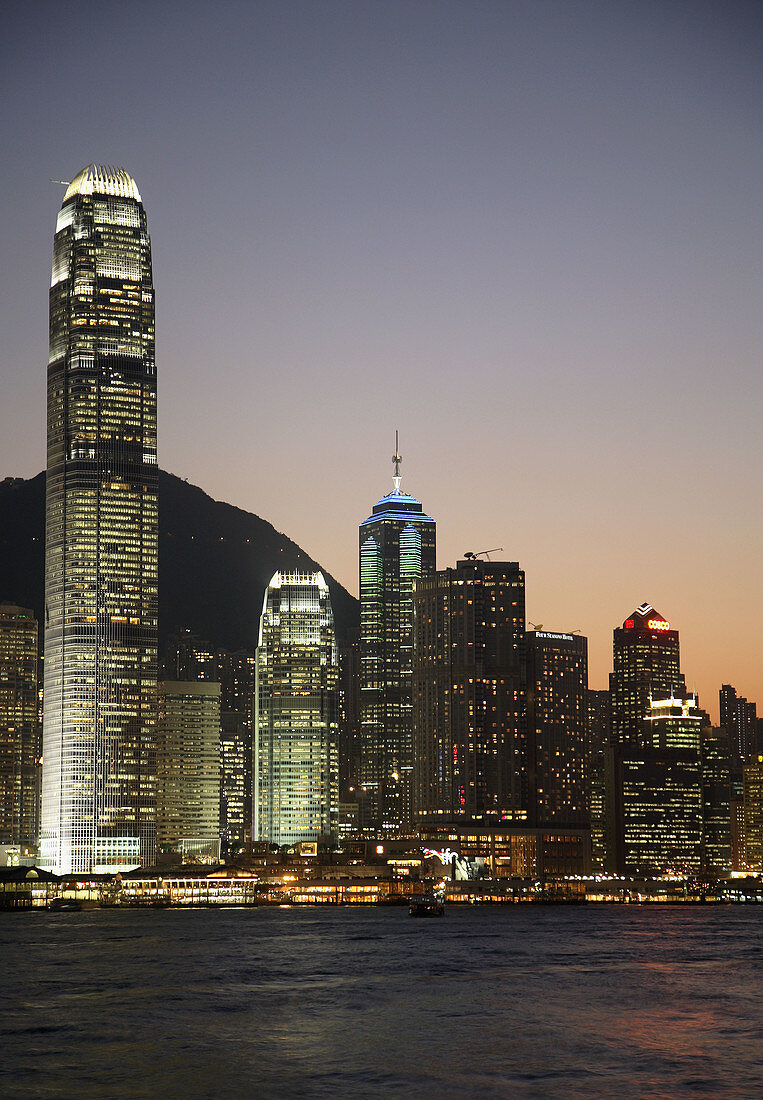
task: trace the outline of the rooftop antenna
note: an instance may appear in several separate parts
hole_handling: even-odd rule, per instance
[[[399,493],[401,480],[400,467],[402,459],[399,453],[399,447],[398,430],[396,430],[396,434],[395,453],[392,458],[392,461],[395,468],[395,474],[393,478],[395,493]]]

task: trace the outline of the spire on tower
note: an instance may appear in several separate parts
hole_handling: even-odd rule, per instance
[[[395,474],[393,478],[396,493],[400,493],[400,481],[401,483],[400,466],[402,463],[402,459],[399,452],[398,430],[396,430],[396,438],[395,453],[392,458],[392,461],[395,468]]]

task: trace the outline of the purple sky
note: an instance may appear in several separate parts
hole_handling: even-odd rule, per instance
[[[721,680],[763,705],[763,667],[758,622],[763,614],[761,233],[763,8],[759,3],[581,2],[334,2],[59,4],[32,2],[4,6],[0,33],[3,142],[2,387],[0,405],[0,475],[33,475],[44,467],[47,301],[53,230],[63,190],[48,179],[69,179],[91,160],[123,166],[135,177],[146,207],[155,258],[161,466],[275,523],[357,593],[357,525],[391,484],[394,431],[399,427],[405,488],[438,520],[438,565],[444,568],[465,552],[497,547],[527,570],[527,618],[552,630],[579,629],[590,638],[591,687],[606,687],[613,628],[645,599],[681,631],[683,671],[714,715]]]

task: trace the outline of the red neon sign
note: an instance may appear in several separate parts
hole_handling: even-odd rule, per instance
[[[670,629],[670,623],[664,620],[650,619],[647,623],[647,627],[652,630],[665,631]]]
[[[632,619],[627,619],[624,624],[626,629],[633,629],[635,625],[634,620]]]

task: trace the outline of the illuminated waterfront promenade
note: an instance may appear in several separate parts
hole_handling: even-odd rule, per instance
[[[712,884],[676,879],[566,878],[541,881],[529,879],[484,879],[473,882],[443,881],[407,881],[370,878],[321,880],[301,878],[287,870],[265,875],[218,868],[182,868],[164,873],[136,871],[126,875],[54,876],[33,867],[0,868],[0,909],[29,909],[70,904],[72,908],[151,907],[242,907],[264,905],[403,905],[408,898],[438,889],[448,904],[558,904],[603,903],[716,904],[734,902],[763,902],[763,877],[736,878]]]

